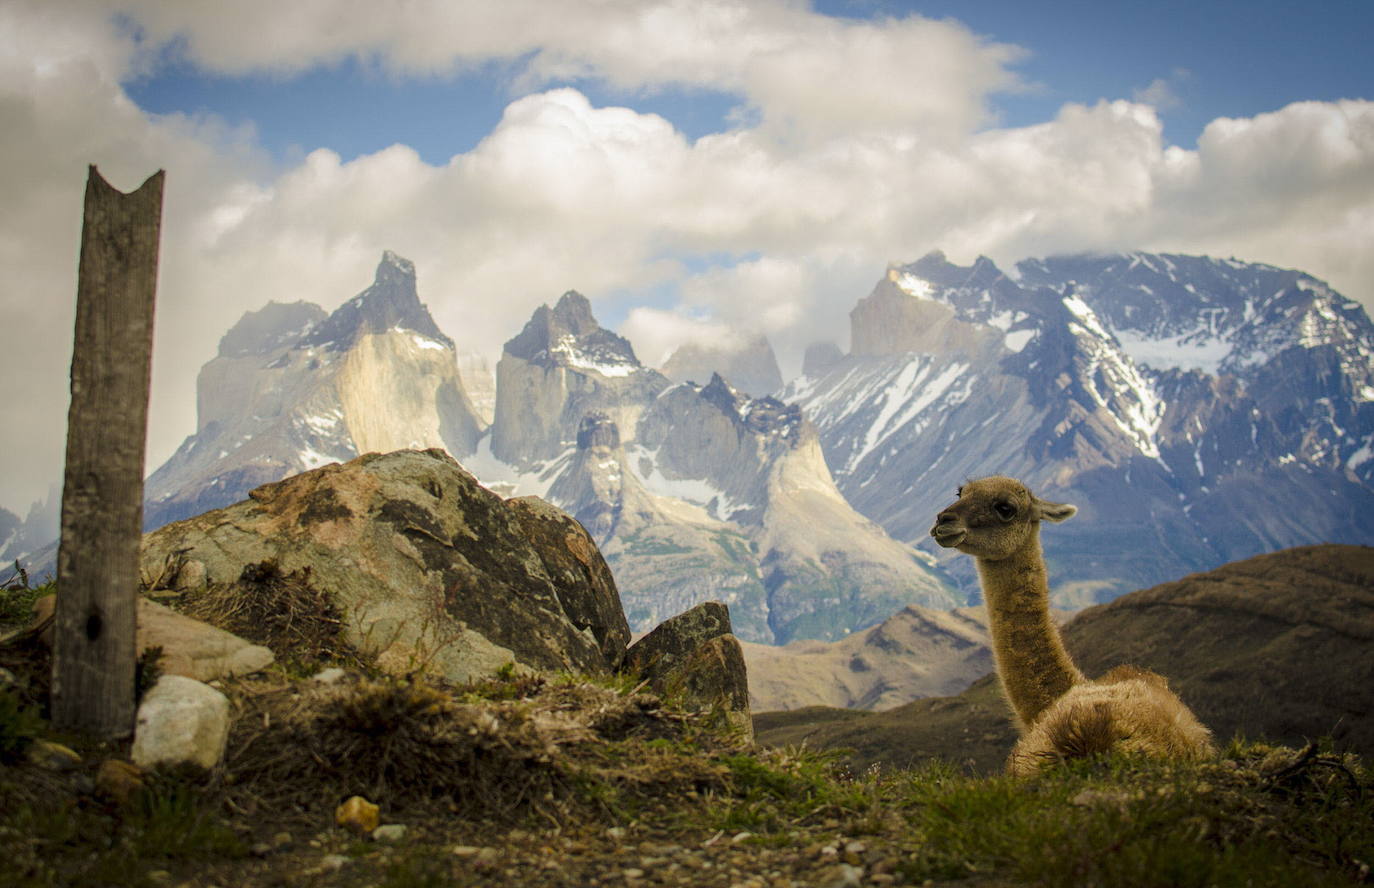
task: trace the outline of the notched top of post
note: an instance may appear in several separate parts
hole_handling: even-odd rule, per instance
[[[129,192],[122,192],[112,186],[100,173],[97,165],[91,163],[88,167],[88,178],[87,185],[88,195],[91,191],[100,190],[117,195],[151,199],[160,203],[165,179],[165,170],[160,170],[149,176],[136,190]]]

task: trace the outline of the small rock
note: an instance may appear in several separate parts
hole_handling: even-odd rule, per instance
[[[197,680],[178,675],[163,675],[145,695],[138,709],[131,757],[135,763],[145,768],[160,764],[190,763],[208,770],[218,764],[224,752],[229,730],[229,703],[224,694]]]
[[[628,868],[622,871],[622,875],[627,879],[637,879],[641,878],[645,875],[645,871],[637,868]]]
[[[31,743],[26,751],[26,756],[29,762],[47,770],[58,771],[66,771],[73,770],[81,766],[83,760],[76,752],[61,744],[43,739],[36,739]]]
[[[611,839],[617,842],[623,841],[627,835],[627,830],[623,827],[611,827],[606,830],[606,835]]]
[[[840,863],[823,871],[815,884],[820,888],[856,888],[862,884],[862,870],[857,867],[844,863]]]
[[[348,799],[337,808],[335,818],[336,825],[343,827],[359,835],[368,835],[379,827],[379,807],[360,796],[353,796]]]
[[[94,788],[98,795],[122,807],[128,805],[144,788],[143,770],[131,763],[115,759],[108,759],[103,762],[98,770]]]
[[[748,831],[743,831],[734,835],[730,841],[734,844],[739,844],[744,842],[753,836],[753,833]]]
[[[463,858],[474,857],[478,855],[482,849],[476,846],[460,845],[456,845],[450,848],[450,853],[458,857]]]
[[[330,667],[324,669],[312,676],[311,681],[326,685],[332,685],[338,683],[347,676],[345,670],[339,667]]]
[[[19,687],[20,683],[14,673],[7,669],[0,667],[0,690],[5,690]]]
[[[406,835],[407,827],[403,824],[386,824],[377,827],[371,834],[372,839],[377,842],[394,843],[402,841]]]
[[[289,832],[283,831],[275,834],[272,840],[272,844],[275,849],[281,851],[287,850],[293,845],[293,837]]]
[[[351,862],[351,858],[344,855],[336,854],[331,854],[323,857],[320,862],[319,867],[320,872],[325,873],[336,872]]]

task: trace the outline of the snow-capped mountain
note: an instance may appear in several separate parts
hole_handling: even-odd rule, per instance
[[[1022,477],[1046,495],[1079,504],[1079,517],[1046,533],[1047,556],[1064,605],[1085,603],[1271,549],[1319,541],[1367,542],[1374,538],[1374,331],[1361,307],[1303,273],[1229,260],[1144,254],[1025,261],[1008,277],[986,258],[960,268],[937,253],[893,269],[852,312],[852,350],[845,358],[816,361],[780,395],[812,417],[840,488],[852,504],[901,540],[922,542],[933,516],[965,478],[997,473]],[[972,590],[969,558],[948,563]]]
[[[762,334],[743,339],[740,343],[686,343],[675,350],[661,368],[663,374],[675,382],[691,382],[704,383],[716,373],[729,380],[735,387],[756,397],[773,394],[782,387],[783,381],[776,357],[768,340]]]
[[[453,343],[438,328],[417,295],[414,266],[388,250],[382,257],[374,283],[331,314],[310,303],[272,303],[243,317],[221,340],[218,356],[203,367],[198,378],[198,429],[146,482],[145,526],[151,528],[241,500],[252,487],[331,462],[347,460],[362,453],[413,447],[442,447],[459,457],[472,451],[485,426],[475,413],[459,375]]]
[[[62,488],[54,484],[49,489],[45,499],[33,502],[23,518],[6,509],[0,508],[0,583],[7,582],[16,574],[12,566],[16,563],[28,566],[42,552],[46,558],[46,551],[59,534]]]
[[[594,535],[613,571],[632,627],[643,630],[706,599],[729,602],[735,631],[743,638],[772,643],[801,637],[834,639],[875,623],[909,603],[948,607],[958,603],[928,558],[895,541],[849,506],[833,483],[814,431],[798,409],[769,398],[751,399],[715,374],[707,385],[679,384],[640,364],[628,342],[598,325],[584,296],[570,291],[552,308],[540,307],[520,334],[508,342],[497,368],[497,408],[491,434],[463,464],[498,493],[541,495],[575,515]]]

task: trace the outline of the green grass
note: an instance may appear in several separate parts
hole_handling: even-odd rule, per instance
[[[1351,884],[1374,854],[1374,810],[1369,775],[1330,756],[1314,757],[1287,778],[1275,779],[1279,764],[1297,758],[1291,753],[1273,753],[1267,747],[1236,745],[1220,763],[1185,764],[1114,757],[1062,766],[1032,780],[960,777],[943,768],[908,774],[899,792],[921,843],[902,871],[912,880],[946,880],[993,874],[1020,883],[1051,886],[1307,886]]]
[[[444,851],[454,843],[491,845],[519,853],[501,837],[512,826],[538,830],[557,824],[561,836],[603,837],[611,825],[692,849],[714,836],[745,853],[805,849],[800,883],[809,885],[824,847],[843,849],[857,837],[905,884],[941,883],[1043,886],[1329,886],[1361,884],[1374,857],[1374,778],[1353,759],[1317,749],[1291,750],[1235,740],[1215,761],[1183,763],[1114,756],[1056,766],[1031,779],[970,776],[952,765],[931,763],[909,770],[850,773],[837,752],[746,747],[710,727],[710,720],[643,693],[623,677],[594,684],[570,674],[531,678],[505,668],[487,680],[450,691],[405,683],[362,682],[355,696],[307,713],[288,687],[263,694],[241,715],[234,752],[221,779],[154,773],[139,801],[121,810],[80,789],[81,773],[47,773],[24,762],[0,766],[0,885],[146,885],[171,875],[171,883],[276,884],[332,851],[351,858],[333,884],[409,886],[502,883],[503,872],[477,871]],[[410,838],[394,848],[361,841],[329,827],[333,805],[376,775],[357,758],[377,755],[394,752],[371,763],[386,768],[387,785],[373,794],[391,817],[414,828]],[[536,722],[574,712],[599,712],[586,733],[555,751],[525,741]],[[326,841],[287,864],[248,856],[246,845],[287,828],[300,840],[319,829]],[[43,736],[45,723],[0,695],[0,730],[17,737]],[[501,728],[474,748],[467,733],[489,723],[473,711],[482,706],[499,716]],[[86,776],[106,752],[88,750]],[[484,792],[511,804],[480,807]]]
[[[0,855],[0,881],[18,886],[150,885],[149,873],[160,868],[176,870],[211,862],[220,863],[245,857],[248,849],[223,819],[214,798],[195,784],[166,774],[151,780],[138,799],[123,810],[111,811],[95,805],[47,804],[37,799],[9,805],[0,815]]]
[[[16,695],[8,691],[0,691],[0,766],[19,761],[33,739],[39,736],[45,724],[35,708],[26,704]]]
[[[34,601],[56,591],[55,579],[31,588],[26,582],[15,582],[0,588],[0,635],[27,625],[32,619],[31,610]]]

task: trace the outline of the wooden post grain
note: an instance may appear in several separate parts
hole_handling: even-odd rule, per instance
[[[54,631],[52,713],[54,724],[110,738],[127,737],[133,730],[136,626],[145,449],[150,380],[154,306],[164,173],[160,170],[129,195],[115,190],[90,166],[86,188],[80,258],[58,570],[58,596]]]

